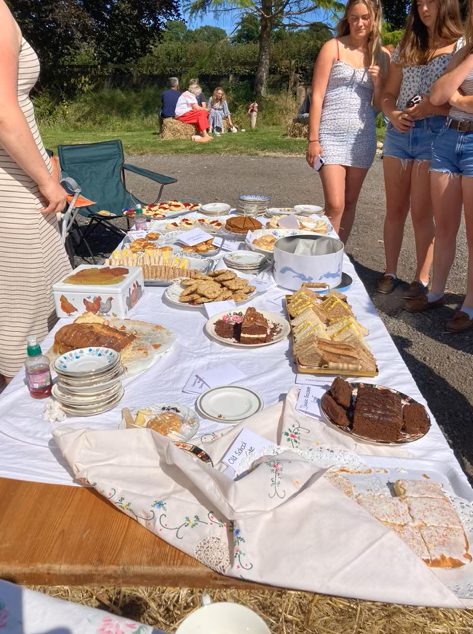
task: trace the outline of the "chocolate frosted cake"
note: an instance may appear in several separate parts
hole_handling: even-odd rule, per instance
[[[399,440],[403,423],[402,412],[402,403],[401,396],[388,390],[378,389],[372,386],[364,385],[359,387],[355,404],[353,418],[353,424],[352,428],[354,433],[379,441],[391,442],[395,442]]]
[[[411,435],[424,434],[428,431],[430,424],[428,415],[424,406],[419,403],[407,403],[403,409],[403,432]]]
[[[267,319],[253,307],[249,307],[246,311],[241,326],[240,343],[246,344],[265,343],[270,340],[270,326]]]
[[[238,314],[233,315],[225,315],[223,318],[216,321],[214,326],[215,330],[215,334],[223,338],[238,341],[240,340],[241,326],[243,320],[243,316]]]

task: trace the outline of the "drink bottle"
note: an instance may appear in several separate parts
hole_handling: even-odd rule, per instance
[[[25,372],[27,384],[30,394],[33,398],[40,399],[45,398],[51,395],[52,383],[49,358],[42,354],[41,348],[34,336],[30,336],[27,340],[27,358],[25,364]]]

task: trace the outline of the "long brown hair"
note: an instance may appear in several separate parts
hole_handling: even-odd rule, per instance
[[[408,66],[425,64],[431,59],[435,52],[429,40],[429,33],[427,28],[420,18],[416,0],[412,0],[404,35],[400,43],[400,53],[399,60],[402,65]],[[437,16],[432,35],[433,43],[443,41],[449,44],[456,42],[463,33],[458,0],[436,0],[437,6]]]
[[[349,35],[350,31],[348,16],[352,8],[358,4],[364,4],[369,12],[371,20],[371,30],[368,41],[368,52],[370,60],[370,64],[382,64],[381,26],[382,22],[382,10],[380,0],[348,0],[345,9],[344,14],[338,23],[336,29],[337,37]]]
[[[224,91],[222,87],[219,86],[214,89],[212,97],[212,102],[214,103],[217,101],[226,101],[226,96]],[[220,91],[222,92],[222,96],[221,100],[217,98],[217,92],[218,92]]]
[[[470,0],[466,19],[465,24],[465,56],[473,52],[473,0]]]

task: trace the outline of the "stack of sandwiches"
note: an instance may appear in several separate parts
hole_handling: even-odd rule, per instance
[[[364,339],[369,332],[356,319],[351,308],[342,294],[335,292],[320,296],[304,286],[287,299],[287,306],[291,321],[291,326],[294,343],[293,349],[300,372],[343,374],[353,376],[375,376],[377,372],[376,362]]]

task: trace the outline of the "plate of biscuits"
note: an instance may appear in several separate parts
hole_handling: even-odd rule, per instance
[[[174,305],[191,308],[200,308],[204,304],[209,302],[233,300],[238,304],[248,301],[256,294],[256,288],[245,279],[240,277],[232,271],[222,269],[206,274],[198,274],[192,278],[186,277],[176,281],[166,289],[164,296],[168,302]]]
[[[387,445],[395,445],[412,442],[418,440],[427,434],[431,425],[430,418],[425,407],[410,397],[394,389],[377,385],[354,382],[349,382],[340,377],[336,377],[329,389],[322,397],[320,404],[321,411],[327,423],[338,430],[364,442]]]

